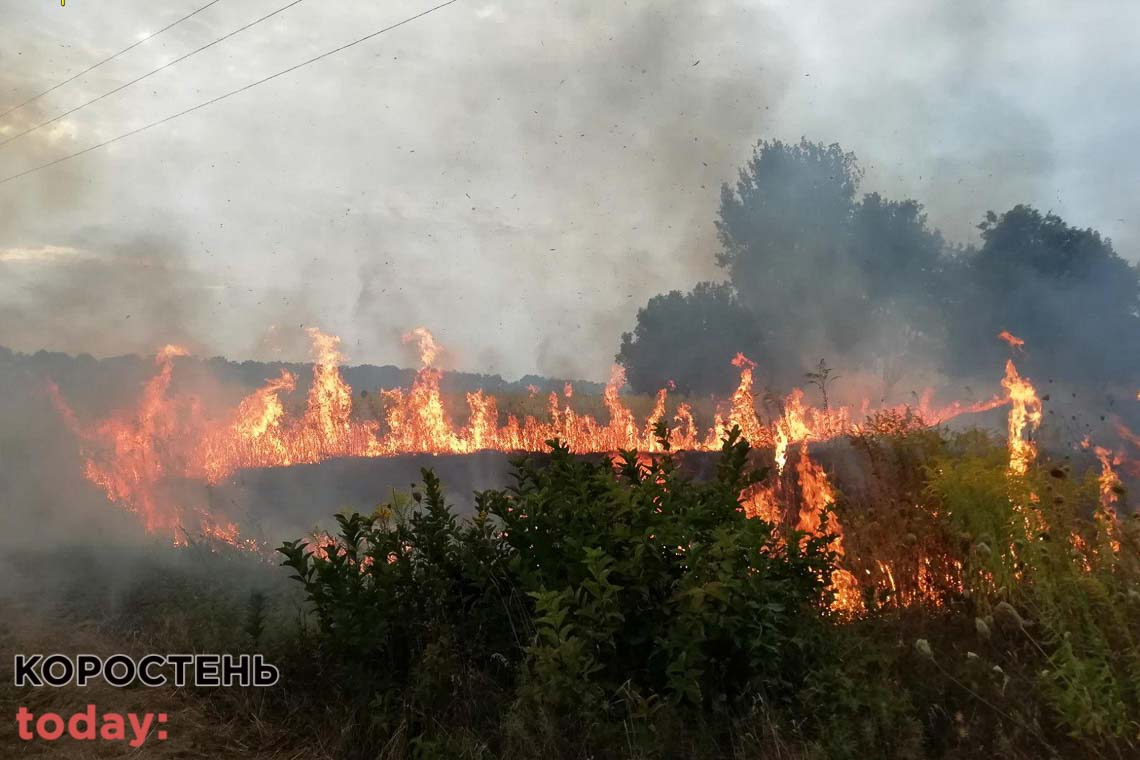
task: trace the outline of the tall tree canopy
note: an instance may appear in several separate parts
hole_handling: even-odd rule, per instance
[[[930,301],[939,292],[937,281],[944,244],[940,235],[927,227],[921,205],[914,201],[891,202],[876,194],[855,198],[862,175],[854,155],[835,145],[826,146],[802,140],[797,144],[761,141],[733,188],[723,187],[717,228],[723,248],[717,260],[728,272],[743,304],[775,331],[771,342],[778,355],[771,358],[790,376],[822,354],[866,362],[898,348],[913,348],[912,343],[931,328]]]
[[[980,226],[981,248],[950,247],[914,200],[893,201],[874,193],[857,196],[862,173],[854,156],[838,146],[801,142],[760,141],[733,186],[723,186],[717,228],[722,247],[716,259],[729,278],[725,285],[703,284],[689,294],[675,292],[654,298],[639,312],[635,331],[624,335],[618,360],[626,366],[633,388],[648,392],[673,379],[684,391],[721,391],[734,377],[726,361],[739,349],[760,363],[763,377],[780,389],[802,384],[805,372],[823,357],[834,366],[880,373],[883,393],[889,393],[907,366],[938,368],[947,376],[965,379],[997,372],[1008,349],[995,336],[1005,329],[1025,339],[1029,349],[1020,363],[1035,372],[1063,379],[1136,382],[1140,377],[1140,280],[1136,268],[1121,258],[1095,230],[1071,227],[1057,216],[1020,205],[1001,215],[989,212]]]
[[[1094,230],[1071,227],[1058,216],[1020,204],[1000,216],[990,211],[980,225],[983,246],[968,259],[966,279],[955,308],[947,316],[952,327],[947,366],[981,369],[977,363],[992,364],[1003,351],[991,338],[997,331],[1005,329],[1024,339],[1028,349],[1022,361],[1035,372],[1076,381],[1135,381],[1140,378],[1140,280],[1136,268],[1115,253],[1111,243]]]

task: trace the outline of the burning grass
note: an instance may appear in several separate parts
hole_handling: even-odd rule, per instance
[[[424,471],[424,490],[399,496],[369,515],[340,515],[340,532],[282,547],[305,593],[315,628],[277,624],[294,648],[280,650],[292,678],[287,704],[317,727],[333,713],[345,728],[329,745],[334,756],[690,757],[964,757],[982,752],[1007,757],[1135,754],[1140,743],[1140,527],[1118,472],[1130,466],[1123,453],[1087,442],[1069,458],[1054,459],[1037,447],[1045,400],[1009,360],[998,396],[980,404],[813,408],[800,391],[758,405],[754,362],[737,355],[738,387],[731,397],[700,409],[663,391],[652,397],[625,398],[617,371],[600,398],[578,399],[570,387],[548,397],[466,394],[467,424],[457,426],[456,399],[441,393],[435,346],[426,331],[415,334],[425,359],[412,387],[356,397],[341,376],[337,339],[315,332],[314,378],[302,406],[287,402],[296,380],[286,372],[220,415],[171,390],[176,351],[163,352],[136,408],[91,425],[77,418],[57,393],[57,406],[82,445],[88,477],[113,500],[141,516],[148,531],[187,544],[189,525],[212,547],[258,560],[266,550],[213,510],[164,499],[162,485],[173,477],[216,483],[245,467],[283,466],[335,457],[498,450],[554,453],[519,463],[514,486],[481,493],[472,519],[451,513],[435,475]],[[1008,405],[1005,440],[978,429],[953,435],[938,424],[954,416]],[[712,478],[694,479],[679,468],[674,450],[721,452]],[[201,607],[184,629],[207,631],[230,612]]]
[[[1028,461],[1024,471],[1011,465],[1010,447],[976,430],[956,436],[883,418],[882,430],[866,429],[851,438],[848,488],[828,477],[802,447],[772,479],[748,474],[746,445],[728,442],[716,478],[703,486],[678,473],[669,455],[626,456],[613,467],[571,459],[564,447],[545,465],[521,464],[517,487],[484,494],[473,522],[456,522],[429,472],[422,497],[389,505],[371,516],[342,516],[340,535],[323,537],[316,552],[297,542],[282,548],[315,609],[331,667],[348,668],[363,705],[383,692],[388,719],[356,726],[364,745],[395,747],[393,757],[425,745],[444,755],[544,757],[612,756],[965,757],[981,752],[1002,757],[1130,755],[1140,744],[1140,519],[1107,517],[1104,471],[1074,475],[1068,463]],[[802,585],[781,581],[778,566],[799,575]],[[373,676],[359,669],[367,661],[381,669]],[[1125,494],[1109,486],[1116,506]]]
[[[207,505],[181,503],[163,495],[164,486],[174,477],[216,484],[242,469],[291,466],[339,457],[378,457],[417,453],[462,454],[486,450],[514,452],[545,450],[546,442],[557,437],[576,453],[610,453],[630,448],[650,453],[661,451],[654,430],[664,422],[675,449],[716,452],[728,431],[735,427],[755,446],[773,446],[781,469],[790,446],[858,431],[871,409],[866,401],[858,408],[806,405],[802,391],[795,389],[784,399],[766,398],[765,409],[757,410],[754,362],[739,354],[732,363],[740,373],[737,389],[725,402],[672,400],[665,388],[650,399],[623,398],[624,372],[616,365],[600,399],[578,399],[570,385],[540,401],[542,410],[535,410],[536,399],[497,398],[480,390],[465,395],[467,423],[457,426],[455,404],[440,392],[441,371],[433,365],[440,349],[426,330],[419,328],[408,337],[420,343],[423,365],[410,388],[384,389],[369,397],[363,390],[359,404],[341,374],[340,340],[311,328],[314,354],[313,377],[302,409],[292,415],[282,396],[296,389],[296,378],[286,370],[240,401],[234,410],[209,410],[199,397],[176,395],[171,390],[176,358],[185,352],[170,345],[156,355],[156,372],[144,387],[137,405],[92,424],[79,419],[55,387],[50,388],[59,414],[78,439],[86,464],[86,475],[113,502],[139,515],[147,531],[171,535],[177,542],[185,530],[242,541],[239,526]],[[925,393],[912,413],[929,425],[964,414],[992,409],[1014,400],[1016,410],[1027,408],[1018,394],[1033,392],[1009,362],[1004,395],[974,404],[954,403],[937,409]],[[1020,428],[1040,421],[1039,403],[1034,417],[1020,421]],[[890,407],[877,411],[903,413],[912,407]]]
[[[901,414],[884,413],[844,440],[789,446],[783,464],[738,442],[725,447],[711,480],[694,480],[673,462],[663,438],[656,454],[629,454],[614,464],[562,451],[521,464],[516,485],[483,493],[473,518],[455,517],[430,472],[422,489],[399,495],[368,516],[342,515],[339,534],[286,548],[307,602],[291,591],[279,570],[217,538],[139,556],[109,547],[92,563],[91,550],[15,557],[24,614],[19,631],[9,622],[6,643],[43,642],[43,626],[64,624],[60,650],[261,651],[283,668],[282,685],[268,692],[155,694],[181,721],[183,740],[146,750],[160,753],[195,746],[200,756],[309,757],[857,757],[912,758],[1130,756],[1140,743],[1140,522],[1131,514],[1110,455],[1052,461],[1043,453],[1016,472],[1007,443],[979,430],[950,435]],[[82,708],[87,698],[70,689],[32,696],[7,690],[5,704],[37,696],[39,707]],[[103,700],[126,710],[139,691],[127,690]]]

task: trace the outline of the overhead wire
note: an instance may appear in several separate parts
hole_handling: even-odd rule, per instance
[[[47,95],[92,71],[118,58],[126,53],[164,33],[206,10],[222,0],[212,0],[158,30],[143,37],[132,44],[93,64],[64,80],[30,97],[0,114],[0,119]]]
[[[356,46],[395,29],[443,9],[460,1],[458,0],[446,0],[446,1],[385,27],[284,69],[163,118],[83,149],[29,169],[0,179],[0,185],[4,184],[105,147],[219,102]]]
[[[277,15],[299,4],[305,0],[293,0],[287,4],[214,40],[170,61],[111,90],[89,100],[58,115],[6,138],[0,141],[0,148],[24,136],[60,120],[146,79],[212,47]]]

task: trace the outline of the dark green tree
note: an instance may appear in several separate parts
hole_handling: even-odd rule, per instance
[[[723,187],[717,230],[722,246],[716,261],[727,271],[734,291],[706,291],[657,297],[639,312],[636,330],[625,338],[617,359],[625,365],[636,389],[649,390],[668,376],[692,392],[721,392],[735,377],[722,366],[739,350],[762,363],[764,378],[782,389],[799,384],[820,356],[834,357],[846,367],[858,362],[882,371],[887,388],[898,379],[899,355],[934,349],[941,339],[945,243],[938,232],[929,228],[920,204],[914,201],[891,201],[873,193],[858,201],[856,194],[862,174],[854,155],[839,148],[802,140],[794,145],[777,141],[759,143],[733,187]],[[701,337],[713,344],[709,350],[694,343]],[[653,370],[654,365],[667,366],[668,373]]]
[[[796,329],[821,329],[826,333],[841,331],[838,324],[821,325],[819,304],[851,300],[850,270],[845,261],[846,238],[855,206],[855,194],[861,174],[853,154],[843,152],[838,145],[826,146],[802,140],[797,144],[761,142],[739,175],[735,187],[723,186],[717,231],[723,247],[716,260],[727,271],[743,303],[774,333],[776,352],[789,351]],[[812,320],[799,319],[812,310]],[[836,286],[839,280],[847,284],[846,290]]]
[[[868,359],[916,349],[915,340],[932,341],[939,299],[941,264],[945,244],[938,232],[929,228],[921,205],[912,200],[890,201],[873,192],[858,201],[856,194],[862,174],[854,155],[835,145],[826,146],[802,140],[797,144],[761,141],[733,188],[724,187],[717,227],[723,247],[717,262],[727,269],[744,305],[773,333],[774,363],[787,366],[781,374],[789,378],[802,373],[801,358],[825,354]]]
[[[970,257],[949,322],[953,325],[949,367],[988,372],[1008,351],[994,336],[1006,329],[1026,341],[1026,354],[1017,362],[1036,374],[1078,382],[1133,381],[1140,367],[1140,278],[1135,267],[1116,254],[1110,241],[1094,230],[1072,227],[1058,216],[1021,204],[999,216],[991,211],[980,225],[983,246]]]
[[[624,336],[619,357],[637,390],[652,390],[671,378],[687,392],[723,392],[735,376],[721,368],[737,350],[760,362],[765,383],[781,390],[800,384],[822,355],[844,372],[881,373],[883,394],[897,390],[909,367],[938,365],[951,377],[971,378],[999,373],[1008,349],[996,336],[1007,329],[1028,343],[1018,365],[1036,376],[1074,382],[1132,382],[1140,373],[1140,275],[1096,230],[1071,227],[1057,215],[1020,205],[1001,215],[990,212],[980,225],[982,245],[965,249],[948,245],[915,200],[890,200],[876,193],[857,196],[862,173],[854,155],[837,146],[801,142],[760,141],[733,185],[723,186],[717,227],[721,248],[715,260],[728,274],[730,286],[705,286],[686,295],[676,292],[653,299],[638,315],[636,330]]]
[[[739,378],[729,363],[738,351],[753,356],[766,355],[764,335],[754,315],[739,303],[730,284],[699,283],[689,294],[676,291],[654,297],[639,311],[634,331],[623,334],[621,347],[616,358],[627,370],[628,381],[635,391],[651,393],[673,381],[676,390],[685,394],[730,391]]]

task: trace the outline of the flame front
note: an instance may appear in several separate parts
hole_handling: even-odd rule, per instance
[[[802,503],[796,527],[800,531],[812,536],[822,536],[822,516],[835,502],[835,493],[823,468],[811,459],[806,441],[801,448],[797,468],[802,496]],[[858,581],[850,571],[840,566],[832,572],[831,583],[835,595],[831,608],[843,615],[856,615],[864,609]],[[832,511],[828,516],[828,533],[831,537],[828,547],[841,565],[845,554],[843,543],[843,530],[837,516]]]
[[[1116,508],[1122,488],[1120,480],[1113,468],[1114,461],[1109,450],[1096,445],[1094,452],[1102,468],[1098,481],[1100,498],[1099,507],[1094,517],[1098,529],[1105,538],[1113,553],[1119,555],[1121,550],[1119,535],[1119,522]],[[1119,464],[1118,460],[1114,463]]]
[[[314,463],[334,457],[379,457],[412,453],[461,454],[484,450],[543,451],[551,438],[559,438],[575,453],[611,453],[619,450],[660,451],[656,428],[665,421],[672,448],[713,452],[734,426],[756,447],[772,447],[778,472],[784,472],[791,446],[799,445],[796,473],[801,496],[793,524],[807,535],[821,536],[823,511],[829,510],[837,497],[825,472],[811,457],[807,445],[860,430],[847,407],[816,408],[807,404],[803,391],[795,388],[784,400],[780,414],[765,422],[757,412],[754,397],[754,362],[739,353],[732,363],[740,372],[736,391],[713,415],[713,425],[702,433],[689,404],[681,402],[669,418],[669,389],[660,389],[646,418],[640,423],[623,398],[624,370],[615,366],[601,397],[608,418],[603,422],[573,408],[574,390],[570,384],[548,398],[547,417],[502,415],[498,398],[481,390],[466,394],[467,424],[460,426],[449,416],[441,389],[440,346],[429,331],[419,327],[403,337],[418,347],[422,364],[410,388],[379,391],[379,419],[364,419],[354,407],[352,390],[341,376],[340,339],[310,328],[313,355],[312,380],[302,413],[290,414],[284,398],[296,390],[296,378],[286,370],[240,401],[232,412],[210,420],[195,397],[171,393],[175,358],[187,352],[168,346],[156,356],[157,373],[146,383],[137,406],[89,426],[80,423],[57,392],[55,398],[62,415],[80,440],[87,476],[113,501],[140,515],[147,531],[179,537],[183,529],[196,526],[201,533],[246,548],[255,548],[228,519],[177,503],[163,488],[167,480],[183,478],[217,484],[241,469]],[[926,393],[916,411],[919,419],[932,423],[1010,403],[1011,470],[1024,472],[1035,450],[1023,437],[1040,423],[1041,408],[1031,384],[1019,377],[1010,361],[1003,384],[1007,394],[979,403],[933,408]],[[833,609],[844,615],[858,614],[864,605],[857,577],[845,567],[844,530],[833,512],[828,520],[829,547],[841,565],[830,578],[834,593]],[[741,494],[741,507],[748,515],[783,524],[782,496],[776,484],[756,484]],[[867,414],[871,404],[863,402],[859,412]],[[894,582],[887,566],[883,582]]]

